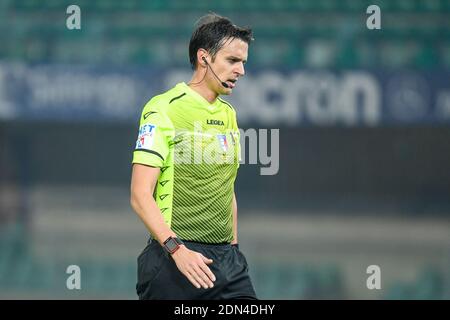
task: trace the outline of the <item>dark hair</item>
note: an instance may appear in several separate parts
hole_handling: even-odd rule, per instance
[[[213,61],[217,53],[223,46],[226,40],[234,38],[240,39],[248,44],[253,40],[252,30],[249,28],[242,28],[235,25],[227,18],[218,15],[214,13],[210,13],[200,18],[196,24],[196,28],[191,37],[189,45],[189,56],[192,69],[195,69],[197,65],[197,53],[198,49],[203,48],[209,52]]]

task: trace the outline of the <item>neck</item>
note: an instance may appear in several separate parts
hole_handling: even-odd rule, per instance
[[[192,78],[188,84],[189,87],[198,93],[210,103],[212,104],[217,98],[218,94],[208,86],[208,85],[205,73],[201,74],[198,71],[194,72],[194,73]]]

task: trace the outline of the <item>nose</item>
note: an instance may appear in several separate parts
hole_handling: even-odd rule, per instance
[[[238,76],[244,76],[245,74],[245,70],[243,62],[239,62],[237,68],[235,72]]]

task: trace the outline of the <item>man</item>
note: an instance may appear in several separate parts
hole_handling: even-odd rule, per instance
[[[251,30],[235,26],[227,19],[214,14],[208,14],[200,19],[190,41],[189,48],[190,61],[194,72],[189,84],[180,83],[170,90],[151,99],[144,107],[140,122],[139,134],[134,153],[131,186],[131,205],[151,233],[149,243],[138,258],[138,279],[136,287],[139,299],[257,299],[248,272],[247,261],[238,248],[237,225],[237,206],[234,191],[234,183],[239,165],[239,133],[234,108],[218,96],[231,94],[239,78],[244,75],[244,65],[247,59],[249,42],[253,39]]]

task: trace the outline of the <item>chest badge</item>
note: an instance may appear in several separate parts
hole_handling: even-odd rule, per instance
[[[227,139],[225,134],[219,134],[217,136],[220,146],[222,150],[222,151],[226,153],[228,150],[228,144]]]

